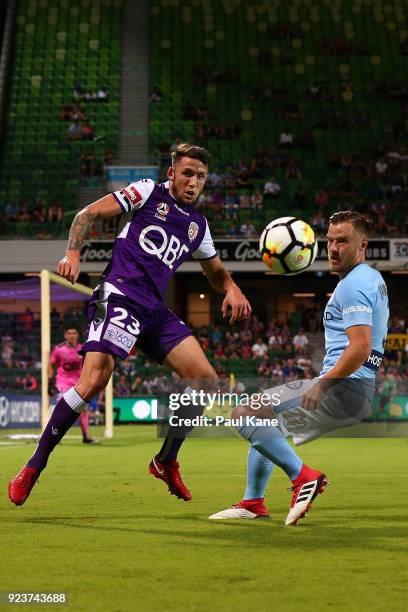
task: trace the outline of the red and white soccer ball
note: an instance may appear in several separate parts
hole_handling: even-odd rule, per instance
[[[307,223],[294,217],[283,217],[270,222],[263,231],[260,240],[259,247],[262,259],[269,269],[277,274],[282,274],[289,275],[298,274],[306,270],[315,261],[318,246],[314,231]]]

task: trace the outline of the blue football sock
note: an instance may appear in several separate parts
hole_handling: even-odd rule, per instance
[[[242,426],[237,428],[241,436],[250,442],[251,446],[268,459],[283,469],[292,481],[297,477],[301,470],[303,463],[294,450],[276,427],[270,426],[263,426],[259,427],[251,426]]]
[[[275,464],[261,454],[252,446],[251,446],[248,453],[247,472],[247,485],[243,500],[248,500],[262,498],[265,496],[265,491],[272,473]]]

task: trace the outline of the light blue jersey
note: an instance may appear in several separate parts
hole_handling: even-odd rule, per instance
[[[387,333],[387,326],[389,315],[387,291],[386,285],[380,273],[366,264],[362,263],[355,266],[337,285],[327,305],[324,313],[325,343],[326,353],[323,362],[322,376],[334,366],[349,343],[346,332],[347,328],[357,325],[367,325],[372,327],[372,352],[366,362],[355,372],[349,377],[356,378],[374,379],[377,371],[382,361]]]

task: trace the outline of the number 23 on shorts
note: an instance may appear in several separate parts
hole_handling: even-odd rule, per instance
[[[114,324],[123,329],[124,329],[134,336],[138,336],[140,332],[140,325],[139,321],[124,308],[120,307],[114,307],[113,312],[118,314],[110,319],[110,323]],[[132,321],[127,325],[123,322],[128,318]]]

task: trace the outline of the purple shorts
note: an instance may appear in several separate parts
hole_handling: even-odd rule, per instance
[[[100,293],[96,290],[88,305],[88,320],[90,325],[87,339],[79,353],[84,355],[88,352],[97,352],[108,353],[121,358],[126,359],[134,346],[141,350],[149,359],[162,363],[167,354],[185,338],[192,335],[191,330],[164,304],[153,310],[137,304],[125,296],[112,293],[100,300]]]

